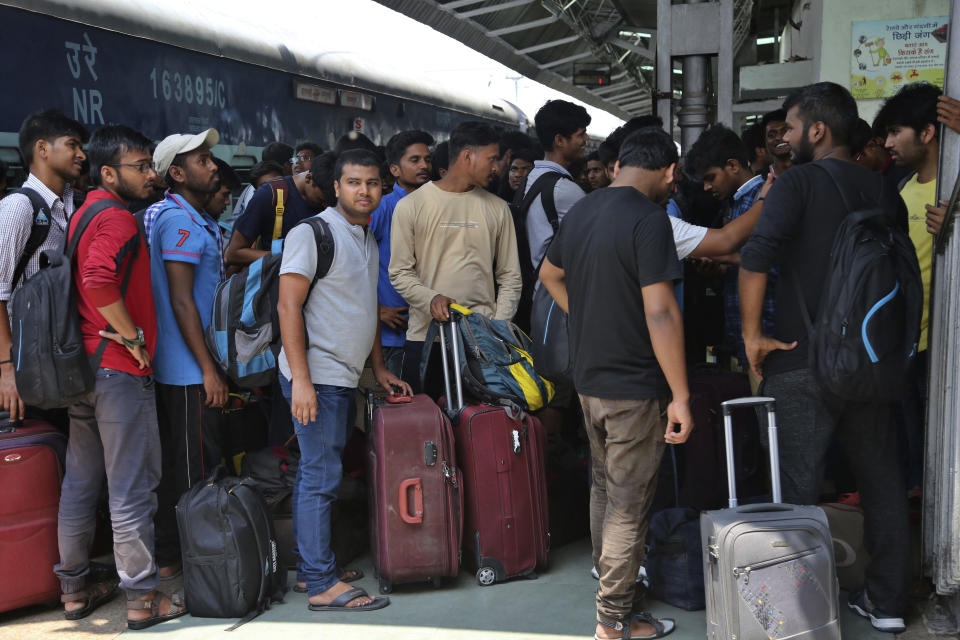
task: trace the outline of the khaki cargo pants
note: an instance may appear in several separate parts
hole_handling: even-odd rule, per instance
[[[580,395],[591,447],[592,467],[591,513],[591,533],[594,563],[599,572],[599,586],[596,599],[598,622],[615,627],[617,623],[628,619],[634,609],[636,588],[636,579],[644,557],[644,544],[649,522],[649,511],[654,495],[660,463],[665,447],[666,409],[669,399],[610,400]]]

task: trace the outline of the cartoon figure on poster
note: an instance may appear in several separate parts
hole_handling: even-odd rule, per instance
[[[947,25],[947,17],[933,17],[901,20],[854,22],[852,26],[852,49],[850,91],[856,99],[884,98],[895,94],[904,83],[927,81],[942,87],[946,54],[944,33]]]

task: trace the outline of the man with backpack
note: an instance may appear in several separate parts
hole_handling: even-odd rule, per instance
[[[60,562],[54,569],[60,580],[67,620],[85,617],[114,594],[117,583],[87,584],[89,552],[96,530],[96,511],[105,475],[109,492],[115,560],[121,586],[126,593],[128,627],[135,630],[186,614],[184,602],[156,591],[158,569],[154,560],[155,489],[162,473],[155,392],[151,359],[157,340],[157,323],[150,281],[150,255],[140,228],[124,203],[148,196],[156,173],[151,155],[152,141],[128,126],[105,126],[94,132],[88,148],[94,189],[71,219],[68,238],[73,257],[72,272],[85,351],[95,361],[95,387],[85,398],[70,407],[70,429],[66,468],[61,493],[58,529]]]
[[[403,354],[409,307],[390,282],[389,276],[390,248],[390,235],[395,207],[399,201],[430,180],[431,166],[430,146],[434,143],[433,137],[426,132],[410,130],[398,133],[388,140],[385,150],[389,170],[396,180],[393,190],[382,198],[379,205],[370,218],[370,228],[378,244],[379,256],[378,295],[381,340],[384,358],[388,369],[397,376],[402,374]]]
[[[338,492],[342,476],[341,455],[354,419],[356,387],[369,355],[377,381],[387,392],[410,395],[410,387],[386,369],[381,352],[377,308],[378,248],[366,224],[381,199],[380,159],[370,150],[352,149],[339,155],[335,169],[336,204],[293,229],[287,239],[280,270],[278,314],[283,345],[280,355],[280,387],[290,406],[301,454],[293,499],[296,538],[298,549],[297,588],[306,591],[311,611],[375,610],[390,604],[388,598],[370,598],[364,590],[352,588],[338,574],[331,546],[331,504]],[[317,280],[320,248],[314,224],[321,224],[332,239],[333,260],[325,274]]]
[[[88,137],[86,129],[79,123],[53,109],[29,114],[22,123],[19,133],[19,150],[30,172],[23,186],[26,192],[18,190],[0,201],[0,406],[10,413],[11,420],[23,419],[25,407],[16,387],[11,356],[12,334],[8,305],[23,282],[39,270],[41,252],[61,252],[65,243],[67,221],[74,211],[74,201],[71,183],[79,178],[86,157],[81,147]]]
[[[244,267],[270,252],[272,240],[282,240],[291,229],[304,219],[315,215],[331,204],[331,195],[321,179],[324,157],[320,156],[312,161],[319,169],[315,172],[311,163],[311,171],[286,176],[269,181],[258,188],[242,213],[235,221],[229,245],[226,250],[225,260],[228,265],[238,268]]]
[[[865,545],[870,556],[865,588],[850,595],[849,606],[880,630],[893,633],[903,631],[909,573],[909,526],[905,489],[893,419],[895,392],[882,387],[875,393],[877,367],[891,369],[902,389],[916,339],[909,327],[919,330],[919,271],[914,254],[899,261],[904,244],[910,253],[904,205],[892,183],[852,161],[847,138],[858,117],[856,102],[844,87],[824,81],[798,90],[785,100],[786,143],[792,148],[794,167],[776,179],[765,201],[763,213],[741,254],[739,288],[746,355],[755,373],[764,379],[760,394],[776,398],[783,501],[800,505],[817,504],[827,449],[835,436],[842,445],[860,490],[864,516]],[[845,259],[851,253],[846,238],[869,240],[852,245],[857,252],[892,243],[887,255],[898,258],[896,265],[883,258],[860,271],[837,269],[835,259]],[[773,336],[763,336],[760,319],[768,270],[779,267]],[[857,294],[839,299],[833,281],[844,282],[852,275],[863,275],[863,285],[848,288]],[[830,363],[843,365],[845,361],[864,364],[838,380],[830,379]],[[902,288],[886,282],[880,292],[865,285],[892,271]],[[849,309],[842,326],[820,324],[822,318]],[[846,359],[823,347],[831,339],[842,345]],[[871,314],[878,314],[877,323],[869,325]],[[861,386],[860,393],[851,392],[850,387]]]
[[[178,575],[181,567],[178,531],[175,516],[175,506],[181,495],[195,483],[203,479],[220,461],[219,430],[223,415],[221,409],[229,397],[227,384],[204,343],[204,329],[210,323],[212,303],[217,286],[223,278],[222,241],[217,222],[204,211],[208,202],[219,189],[218,170],[210,150],[220,139],[215,128],[196,134],[172,134],[157,145],[154,158],[158,175],[167,182],[168,190],[156,213],[150,234],[151,278],[157,317],[159,349],[154,357],[158,417],[163,453],[163,472],[158,490],[157,533],[157,557],[162,579]]]

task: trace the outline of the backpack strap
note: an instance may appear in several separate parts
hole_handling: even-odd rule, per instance
[[[16,287],[18,282],[22,279],[29,261],[47,239],[52,221],[52,214],[46,202],[38,192],[28,187],[24,187],[11,192],[11,194],[19,194],[27,196],[33,208],[33,219],[30,233],[20,258],[16,265],[10,287]]]
[[[275,216],[272,238],[273,241],[283,237],[282,231],[283,227],[283,217],[285,209],[285,204],[288,200],[288,185],[284,176],[269,182],[272,191]]]
[[[549,171],[539,176],[524,196],[520,203],[521,221],[525,223],[528,211],[537,197],[541,197],[541,201],[547,219],[555,234],[559,228],[559,216],[556,208],[554,191],[557,183],[562,179],[570,179],[565,175],[556,171]]]
[[[64,252],[67,260],[71,262],[82,235],[96,216],[108,208],[124,208],[121,204],[110,198],[104,198],[93,203],[85,210],[68,242]],[[143,226],[143,214],[145,210],[137,213],[138,234],[132,241],[123,247],[118,255],[118,269],[119,261],[125,253],[130,252],[131,256],[120,287],[121,301],[125,296],[134,266],[134,259],[145,237]],[[91,366],[95,372],[99,367],[104,353],[110,341],[108,338],[102,338],[95,353],[90,356]],[[114,328],[108,324],[105,330],[109,332],[115,332]]]
[[[334,258],[335,248],[332,232],[328,222],[319,216],[309,218],[305,221],[313,231],[317,249],[317,261],[315,274],[310,286],[311,291],[316,283],[322,278],[326,276],[330,269]]]

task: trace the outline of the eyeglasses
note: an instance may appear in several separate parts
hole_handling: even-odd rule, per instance
[[[297,155],[290,158],[290,163],[295,164],[299,162],[308,162],[312,160],[313,156],[304,154],[305,155]]]
[[[106,166],[117,167],[132,167],[137,169],[139,173],[144,174],[150,173],[151,171],[156,172],[156,166],[152,163],[111,163]]]

